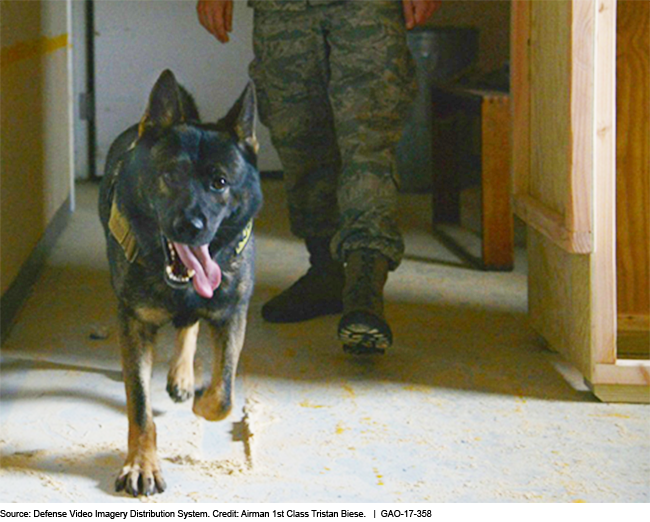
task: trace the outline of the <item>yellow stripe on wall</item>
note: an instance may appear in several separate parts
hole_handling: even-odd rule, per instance
[[[68,46],[68,33],[49,38],[45,37],[39,38],[18,43],[8,47],[2,48],[1,53],[0,69],[4,69],[9,66],[20,61],[48,54],[60,49]]]

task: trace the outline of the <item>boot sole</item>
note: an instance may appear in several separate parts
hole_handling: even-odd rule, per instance
[[[339,323],[338,334],[339,339],[342,343],[344,352],[355,355],[363,355],[384,354],[386,349],[392,345],[392,334],[390,328],[387,323],[377,316],[364,312],[352,312],[344,316]]]

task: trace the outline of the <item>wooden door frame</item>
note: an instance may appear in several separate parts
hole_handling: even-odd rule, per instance
[[[571,43],[567,58],[570,66],[570,142],[567,155],[571,176],[565,188],[569,196],[563,212],[552,209],[536,198],[529,189],[533,145],[531,141],[532,91],[531,82],[532,0],[513,0],[511,42],[513,123],[513,180],[515,212],[535,231],[564,251],[577,256],[587,256],[590,286],[586,322],[589,328],[583,332],[588,353],[576,354],[572,346],[563,346],[570,342],[570,335],[551,347],[564,355],[578,367],[596,395],[603,400],[648,401],[650,397],[650,361],[622,360],[617,358],[616,254],[615,227],[616,205],[616,0],[564,0],[571,3]]]

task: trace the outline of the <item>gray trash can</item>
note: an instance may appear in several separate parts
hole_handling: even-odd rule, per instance
[[[432,110],[431,105],[431,88],[433,84],[444,82],[452,78],[472,65],[478,56],[479,32],[476,28],[439,27],[435,28],[421,28],[410,31],[408,35],[408,44],[416,65],[419,90],[401,140],[398,144],[396,152],[397,171],[400,178],[401,192],[430,192],[432,186],[431,179],[432,164],[431,143]]]

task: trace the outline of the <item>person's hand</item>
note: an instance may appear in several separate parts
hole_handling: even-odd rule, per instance
[[[228,33],[232,31],[233,5],[233,0],[199,0],[197,6],[197,10],[199,21],[204,28],[221,42],[226,44],[229,40]]]
[[[403,7],[407,29],[409,30],[415,27],[424,24],[440,7],[443,1],[439,0],[403,0]]]

